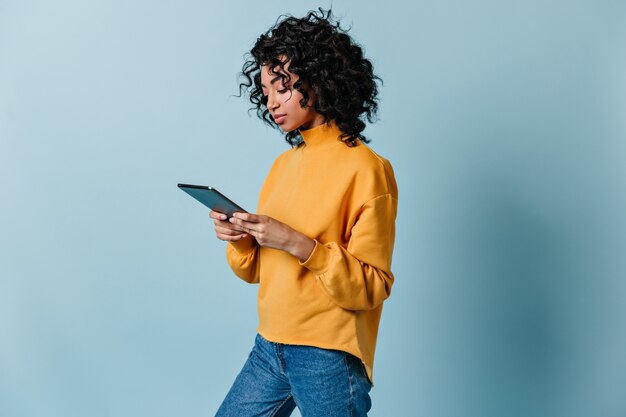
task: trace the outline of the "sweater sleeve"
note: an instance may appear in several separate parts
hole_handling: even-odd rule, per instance
[[[352,229],[350,238],[346,248],[335,242],[322,243],[316,240],[314,249],[309,258],[300,264],[312,272],[325,293],[340,307],[350,310],[369,310],[377,308],[390,294],[394,278],[390,268],[395,235],[395,220],[397,209],[397,199],[389,193],[370,200],[364,204]]]
[[[243,280],[249,283],[258,283],[260,279],[259,270],[259,266],[260,262],[259,257],[259,246],[255,239],[232,242],[227,243],[226,254],[227,260],[231,268],[236,275]]]

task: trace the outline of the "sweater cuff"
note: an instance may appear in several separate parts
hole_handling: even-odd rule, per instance
[[[315,245],[313,250],[308,259],[303,262],[300,262],[300,265],[310,270],[313,274],[318,275],[322,275],[327,271],[331,255],[331,249],[322,244],[315,239]]]
[[[256,242],[255,239],[249,239],[245,238],[237,241],[229,241],[228,244],[230,246],[237,252],[242,255],[245,255],[251,252],[255,249]]]

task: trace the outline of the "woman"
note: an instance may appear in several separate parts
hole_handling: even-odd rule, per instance
[[[217,416],[288,416],[297,405],[303,417],[366,416],[371,406],[370,395],[374,352],[383,302],[389,295],[394,278],[391,269],[397,202],[397,189],[391,165],[367,146],[368,141],[362,134],[365,124],[361,116],[371,122],[377,110],[377,88],[371,62],[363,57],[363,51],[328,13],[321,9],[302,18],[285,17],[259,37],[243,69],[244,81],[240,87],[248,92],[260,118],[270,125],[282,129],[291,148],[278,157],[271,168],[260,193],[257,213],[236,213],[229,221],[224,214],[211,211],[217,237],[227,242],[227,259],[235,274],[247,282],[260,284],[258,295],[259,326],[255,344],[249,358],[218,411]]]

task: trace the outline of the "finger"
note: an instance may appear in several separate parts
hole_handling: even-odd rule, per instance
[[[224,234],[229,235],[233,235],[242,234],[242,230],[241,229],[237,229],[230,227],[226,227],[216,226],[215,229],[216,233]]]
[[[230,222],[226,220],[227,221],[217,220],[213,220],[214,225],[217,227],[219,226],[220,227],[232,229],[235,229],[234,225]]]
[[[225,214],[215,211],[211,210],[209,213],[209,217],[213,219],[219,220],[223,220],[227,219],[227,216]]]
[[[247,234],[241,230],[240,230],[229,228],[227,228],[215,227],[215,233],[218,234],[232,236],[240,235],[243,234]]]
[[[232,223],[231,224],[235,226],[236,230],[239,230],[250,233],[250,232],[254,232],[258,230],[259,225],[258,223],[250,222],[240,219],[234,218],[234,217],[228,220]]]
[[[228,218],[226,214],[211,210],[209,214],[210,218],[217,220],[221,220],[224,221]]]
[[[214,217],[213,221],[215,225],[220,225],[223,227],[225,227],[232,228],[234,224],[233,225],[232,219],[234,218],[228,218],[225,214],[226,218],[224,219],[215,219]]]
[[[261,221],[261,216],[251,213],[241,212],[237,212],[233,214],[234,218],[242,220],[248,222],[257,223]]]
[[[224,241],[236,241],[244,238],[249,235],[243,233],[242,233],[235,235],[231,235],[217,234],[217,238]]]

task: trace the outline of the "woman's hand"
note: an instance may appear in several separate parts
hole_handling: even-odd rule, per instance
[[[224,241],[237,241],[245,238],[250,235],[241,231],[241,228],[229,222],[227,215],[219,212],[214,211],[210,211],[209,215],[212,220],[213,218],[214,226],[217,238]]]
[[[235,213],[230,220],[230,224],[233,228],[228,231],[227,235],[231,236],[235,234],[245,235],[248,234],[254,237],[259,245],[271,248],[282,250],[291,254],[297,258],[302,262],[308,259],[315,246],[315,241],[285,224],[268,216],[249,213]]]

